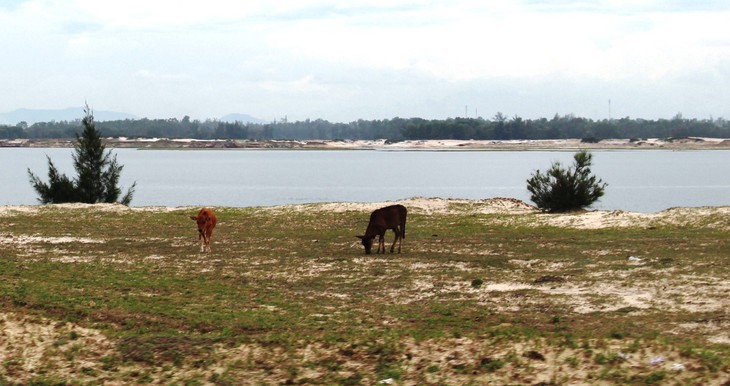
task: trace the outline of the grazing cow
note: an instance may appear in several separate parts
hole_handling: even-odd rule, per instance
[[[365,234],[362,236],[355,236],[362,240],[362,244],[365,248],[365,253],[370,255],[374,237],[379,236],[377,253],[385,253],[385,248],[384,237],[386,230],[391,229],[395,232],[395,239],[389,251],[393,253],[396,242],[399,242],[398,247],[398,253],[401,253],[401,245],[402,241],[405,237],[405,232],[407,209],[402,205],[398,204],[381,208],[372,212]]]
[[[189,217],[197,223],[198,233],[199,239],[201,243],[201,252],[210,252],[212,247],[210,247],[212,232],[216,225],[217,221],[216,216],[212,210],[208,208],[202,208],[196,216]]]

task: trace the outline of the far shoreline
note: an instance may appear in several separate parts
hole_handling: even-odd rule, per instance
[[[580,139],[518,140],[414,140],[392,141],[383,139],[375,140],[210,140],[157,138],[119,138],[104,138],[104,144],[109,148],[164,149],[245,149],[300,150],[353,150],[432,151],[519,151],[523,150],[564,151],[589,150],[730,150],[730,139],[722,138],[688,137],[660,139],[656,138],[638,139],[606,139],[595,142],[585,142]],[[7,140],[0,139],[0,148],[72,148],[76,144],[76,139],[23,139]]]

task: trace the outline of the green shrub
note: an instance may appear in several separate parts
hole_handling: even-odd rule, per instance
[[[549,212],[564,212],[582,209],[592,204],[604,195],[606,184],[591,174],[592,155],[586,151],[580,151],[574,155],[574,168],[564,169],[559,162],[555,162],[544,175],[539,169],[527,181],[527,188],[531,194],[531,199],[541,210]]]

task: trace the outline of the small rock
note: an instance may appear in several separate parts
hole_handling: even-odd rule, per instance
[[[533,350],[534,351],[529,351],[523,354],[523,356],[530,359],[544,361],[545,359],[544,355],[538,352]]]

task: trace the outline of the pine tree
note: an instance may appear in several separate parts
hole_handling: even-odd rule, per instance
[[[92,110],[87,105],[84,110],[85,116],[82,120],[84,130],[81,136],[77,136],[77,141],[73,158],[75,168],[78,174],[77,179],[71,180],[65,175],[59,173],[48,156],[49,168],[49,183],[43,182],[28,169],[31,184],[39,195],[39,201],[44,204],[72,202],[95,203],[103,202],[108,203],[116,202],[122,191],[117,185],[123,166],[118,164],[115,155],[106,151],[101,139],[101,133],[95,127]],[[128,206],[132,199],[136,181],[119,202]]]
[[[77,201],[76,196],[76,189],[73,181],[63,174],[59,174],[57,169],[49,157],[47,156],[49,167],[48,177],[50,182],[47,184],[43,182],[28,169],[29,177],[30,175],[31,184],[39,195],[39,201],[44,204],[55,203],[64,203]]]
[[[604,195],[606,184],[591,174],[592,155],[586,151],[580,151],[574,155],[574,168],[565,170],[557,161],[543,175],[538,169],[527,182],[527,188],[531,194],[531,199],[541,210],[552,212],[564,212],[582,209],[592,204]]]

